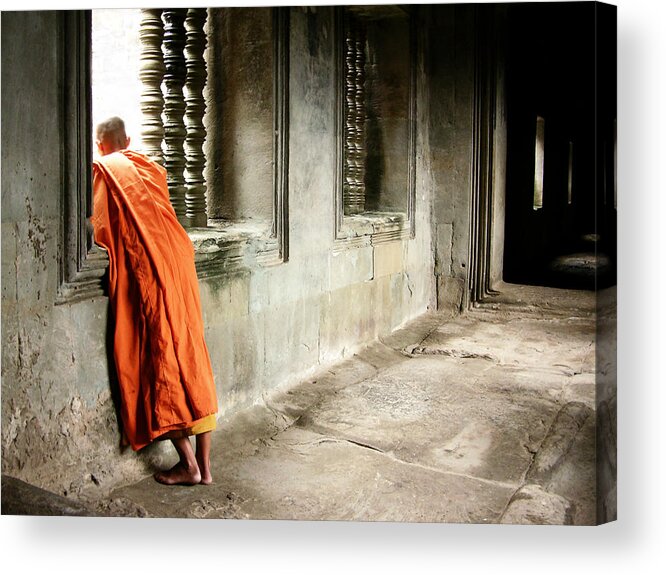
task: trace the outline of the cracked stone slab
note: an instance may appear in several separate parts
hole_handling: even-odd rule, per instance
[[[260,496],[255,499],[248,498],[241,507],[251,517],[281,519],[432,522],[461,523],[495,523],[512,492],[509,487],[405,463],[371,449],[350,442],[300,429],[292,428],[280,436],[252,459],[245,461],[237,471],[239,480],[245,485],[253,486]]]
[[[479,359],[447,361],[418,357],[387,369],[377,376],[337,391],[302,415],[296,423],[298,427],[334,437],[372,446],[399,459],[441,470],[518,486],[532,463],[534,453],[545,436],[559,408],[557,401],[566,378],[551,376],[552,384],[531,384],[529,373],[512,373]]]
[[[113,496],[140,502],[150,516],[165,517],[306,520],[333,520],[474,523],[497,523],[515,490],[513,487],[406,463],[372,449],[347,441],[296,428],[291,428],[271,439],[262,441],[252,456],[230,458],[213,469],[215,480],[212,485],[187,487],[183,486],[170,487],[157,484],[151,478],[120,489]]]
[[[531,367],[543,371],[547,369],[570,376],[585,373],[595,373],[595,352],[596,326],[593,320],[583,320],[579,318],[545,318],[514,317],[510,319],[484,316],[472,312],[466,316],[441,325],[420,343],[408,346],[405,351],[412,355],[445,355],[457,358],[480,358],[506,366]]]
[[[355,443],[297,428],[292,428],[270,441],[251,458],[240,461],[225,473],[232,474],[233,484],[246,486],[242,492],[245,498],[239,507],[250,518],[271,519],[388,521],[466,523],[495,523],[513,491],[510,487],[406,463]]]

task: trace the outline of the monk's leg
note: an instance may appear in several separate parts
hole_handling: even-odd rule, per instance
[[[171,440],[179,456],[179,462],[169,470],[156,473],[154,476],[155,480],[166,485],[194,485],[201,482],[201,475],[192,446],[188,437],[184,437]]]
[[[201,476],[200,483],[206,485],[212,483],[212,477],[210,469],[210,452],[212,436],[211,431],[196,435],[196,458]]]

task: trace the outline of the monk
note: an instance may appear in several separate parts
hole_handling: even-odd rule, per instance
[[[171,439],[180,459],[173,468],[154,474],[155,479],[162,484],[210,484],[212,480],[210,465],[211,433],[216,425],[217,398],[210,360],[205,340],[193,246],[187,234],[178,221],[169,199],[165,169],[144,155],[127,149],[130,143],[122,119],[113,117],[97,125],[96,138],[100,159],[93,163],[94,206],[92,219],[95,242],[107,250],[109,258],[109,294],[112,312],[115,318],[114,357],[120,388],[123,436],[135,451],[157,440]],[[190,435],[196,435],[196,453],[190,442]]]

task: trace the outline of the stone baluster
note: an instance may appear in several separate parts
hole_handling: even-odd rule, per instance
[[[355,92],[353,79],[354,61],[354,54],[353,56],[354,45],[351,27],[347,18],[344,59],[344,127],[343,131],[344,139],[344,179],[343,190],[345,213],[348,213],[350,203],[350,199],[353,193],[354,171],[354,160],[355,149],[353,145],[354,137],[355,133],[354,129],[355,107]]]
[[[142,128],[141,132],[143,143],[144,152],[155,161],[164,165],[162,146],[164,135],[164,129],[161,116],[164,106],[161,84],[165,72],[162,51],[163,27],[161,16],[162,9],[143,9],[140,32],[140,39],[142,46],[142,51],[140,61],[140,79],[143,85],[140,103],[142,114]]]
[[[365,85],[365,28],[362,22],[357,21],[355,37],[355,119],[355,135],[354,146],[356,150],[355,163],[356,161],[355,180],[357,192],[354,204],[360,212],[365,211],[365,177],[366,151],[365,124],[366,118]]]
[[[186,163],[185,172],[186,190],[185,201],[187,218],[191,226],[203,227],[207,226],[206,201],[206,187],[203,173],[205,165],[205,156],[203,152],[203,145],[206,135],[203,119],[205,108],[205,101],[203,97],[203,91],[206,81],[206,63],[204,59],[204,52],[206,45],[206,36],[204,30],[208,10],[191,8],[187,12],[187,16],[185,20],[186,40],[185,48],[186,66],[185,97],[186,108],[185,112],[186,132],[185,149]]]
[[[365,96],[364,88],[365,76],[365,54],[364,47],[365,41],[362,26],[355,18],[348,16],[346,22],[345,52],[344,57],[345,106],[344,115],[344,149],[345,155],[343,189],[343,201],[345,209],[345,214],[349,215],[363,212],[365,208],[365,186],[364,182],[365,164]]]
[[[188,225],[185,200],[186,190],[184,171],[185,166],[184,143],[186,132],[184,117],[186,106],[183,94],[183,88],[186,77],[186,67],[184,53],[186,36],[184,24],[187,9],[165,9],[161,12],[164,23],[164,39],[163,46],[165,71],[164,78],[165,91],[164,104],[164,134],[165,146],[164,157],[171,203],[180,222],[184,225]]]

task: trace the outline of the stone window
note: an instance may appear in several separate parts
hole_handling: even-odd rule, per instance
[[[545,157],[544,152],[545,130],[545,119],[539,116],[536,121],[535,142],[535,168],[534,181],[533,210],[540,210],[543,206],[544,176],[544,163]]]
[[[206,62],[204,58],[206,39],[204,29],[207,13],[205,9],[146,10],[132,9],[104,9],[92,11],[92,102],[94,124],[112,115],[120,115],[125,121],[132,148],[146,154],[167,168],[170,196],[178,218],[185,227],[207,226],[206,189],[203,173],[205,161],[202,150],[206,134],[203,122],[205,107],[203,92],[206,82]]]
[[[337,31],[338,69],[338,156],[337,239],[347,240],[365,235],[388,239],[413,236],[415,172],[415,72],[416,50],[414,24],[409,9],[396,6],[353,6],[338,9]]]
[[[568,190],[567,201],[568,205],[572,205],[573,195],[573,143],[571,140],[569,143],[568,170]]]
[[[617,209],[617,122],[618,121],[614,120],[613,146],[613,201],[614,209]]]
[[[66,142],[63,150],[66,174],[63,190],[64,217],[61,238],[59,302],[68,302],[101,294],[107,255],[94,245],[87,221],[92,207],[91,164],[93,156],[93,125],[112,114],[125,117],[133,148],[142,151],[167,167],[170,196],[179,219],[188,230],[195,248],[199,277],[219,275],[249,264],[275,265],[288,258],[287,213],[288,8],[205,9],[159,9],[62,12],[62,85],[66,87],[61,117]],[[257,162],[251,171],[245,162],[250,155]],[[247,58],[253,62],[252,70],[245,70]],[[245,120],[259,110],[251,123]]]

